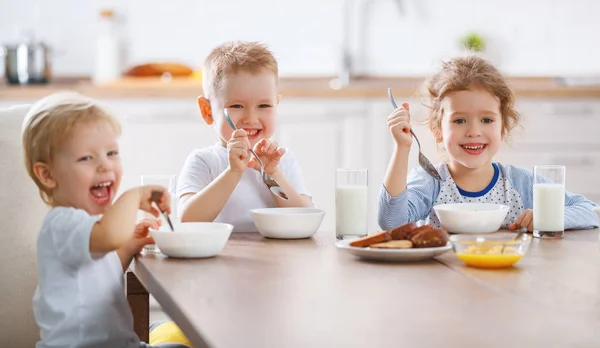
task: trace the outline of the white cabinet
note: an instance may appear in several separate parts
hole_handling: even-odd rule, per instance
[[[519,166],[533,170],[533,166],[537,164],[557,164],[566,166],[566,186],[569,191],[584,195],[589,199],[600,204],[600,187],[594,183],[600,174],[600,109],[600,101],[596,99],[532,99],[518,99],[517,107],[522,115],[522,127],[515,129],[513,135],[500,151],[495,159],[501,162]]]
[[[328,211],[321,227],[331,231],[335,230],[335,180],[336,168],[364,168],[371,169],[370,157],[371,153],[372,135],[369,131],[370,127],[369,116],[369,103],[365,101],[351,101],[345,100],[325,101],[321,99],[296,99],[291,102],[281,104],[279,111],[279,121],[277,133],[275,137],[282,147],[289,147],[297,158],[302,169],[306,184],[313,197],[316,206]],[[371,176],[369,193],[370,201],[370,207],[376,206],[376,188]],[[370,230],[376,230],[376,220],[373,211],[369,211]]]

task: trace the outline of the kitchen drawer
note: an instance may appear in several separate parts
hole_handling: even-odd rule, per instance
[[[598,185],[598,179],[600,176],[600,151],[559,152],[530,152],[522,151],[516,152],[502,151],[496,156],[496,160],[504,164],[509,164],[525,168],[533,171],[533,166],[537,164],[553,164],[566,166],[566,189],[571,192],[585,195],[589,199],[598,199],[600,196],[600,185]]]
[[[521,126],[514,129],[512,135],[512,141],[518,143],[543,143],[566,144],[600,144],[600,101],[596,99],[585,100],[561,100],[557,101],[541,100],[525,100],[518,103],[517,107],[522,116]]]

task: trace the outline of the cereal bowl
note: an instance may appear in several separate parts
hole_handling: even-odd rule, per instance
[[[234,226],[230,224],[211,222],[183,222],[174,224],[175,232],[171,231],[168,226],[161,226],[160,230],[149,230],[156,244],[162,253],[170,257],[183,258],[203,258],[212,257],[221,252],[229,238]]]
[[[285,239],[295,239],[308,238],[314,235],[320,226],[325,215],[325,211],[321,209],[311,208],[266,208],[262,209],[256,209],[250,210],[251,215],[255,225],[260,234],[268,238]]]
[[[467,265],[471,267],[493,269],[511,267],[521,259],[526,253],[529,248],[532,239],[531,235],[523,234],[519,239],[515,240],[513,235],[488,235],[484,236],[472,235],[454,235],[450,237],[450,242],[453,250],[458,258]]]
[[[434,206],[434,210],[439,219],[441,224],[444,229],[451,233],[473,233],[477,234],[486,233],[490,233],[498,231],[502,224],[510,208],[505,205],[489,203],[451,203],[449,204],[442,204]]]

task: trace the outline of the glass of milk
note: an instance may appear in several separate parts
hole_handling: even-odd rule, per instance
[[[562,238],[564,235],[564,219],[565,197],[565,166],[555,165],[541,165],[534,166],[533,191],[533,236],[540,238]]]
[[[336,169],[336,237],[338,240],[359,238],[367,235],[368,223],[368,174],[367,169],[340,169]]]

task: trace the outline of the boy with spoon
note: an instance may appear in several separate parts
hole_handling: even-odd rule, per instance
[[[41,198],[51,207],[43,222],[37,241],[38,284],[33,300],[33,309],[36,321],[41,330],[41,341],[37,342],[36,347],[121,347],[139,348],[152,347],[139,340],[133,329],[133,318],[123,288],[123,273],[129,266],[133,258],[145,245],[154,242],[148,234],[148,228],[158,228],[158,221],[144,220],[136,223],[138,208],[158,217],[160,211],[170,212],[169,195],[162,194],[167,190],[159,186],[142,186],[128,190],[115,200],[121,181],[122,173],[118,141],[121,129],[118,120],[92,100],[76,93],[64,92],[51,95],[34,104],[26,116],[23,127],[23,145],[26,169],[39,190]],[[187,339],[179,333],[180,342],[153,346],[167,348],[188,347]],[[154,339],[164,342],[165,334],[173,335],[181,332],[176,327],[167,332],[164,326],[156,326],[164,335]],[[152,199],[153,192],[159,192],[159,196]],[[157,207],[152,207],[151,200],[156,202]]]
[[[249,209],[276,207],[312,207],[312,200],[305,187],[300,168],[294,157],[270,138],[275,132],[277,109],[280,99],[278,92],[278,67],[275,58],[264,45],[254,42],[229,42],[214,48],[205,61],[203,71],[203,85],[204,95],[197,99],[202,117],[207,125],[215,127],[218,134],[218,144],[195,150],[188,156],[178,180],[177,195],[181,222],[217,221],[233,224],[235,232],[256,232]],[[269,178],[273,180],[286,195],[276,195],[268,186]],[[227,121],[225,109],[231,120],[231,124]],[[260,160],[252,156],[251,148]]]

